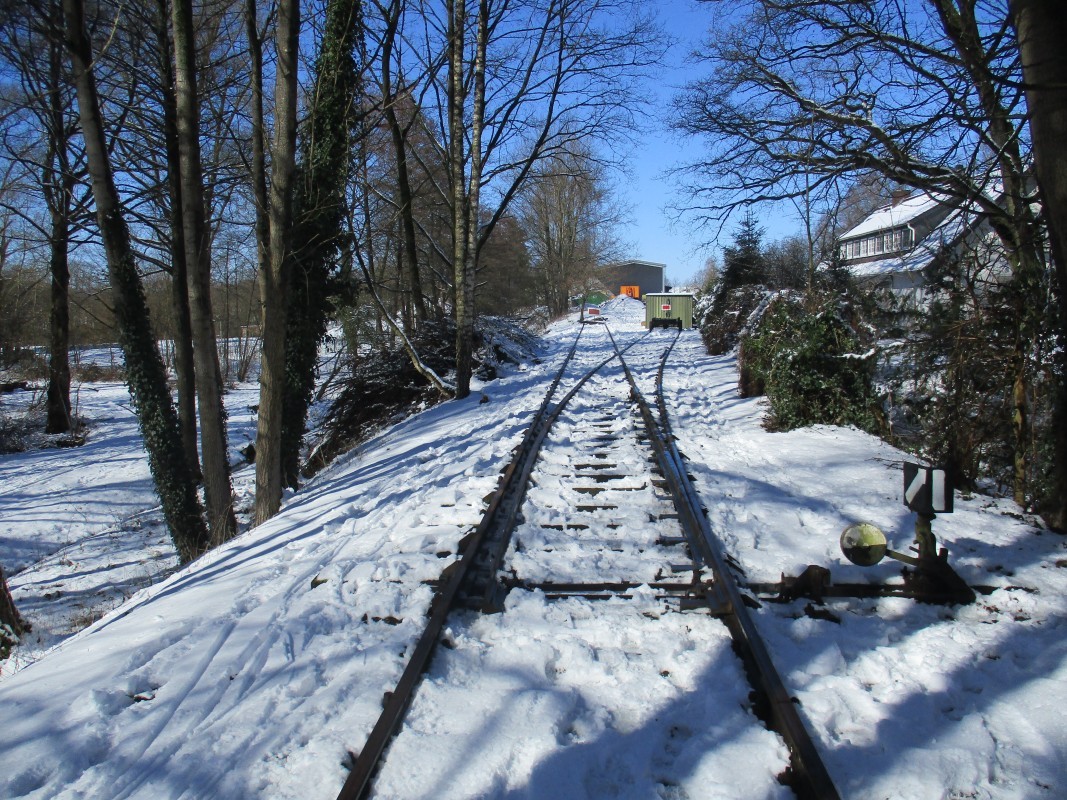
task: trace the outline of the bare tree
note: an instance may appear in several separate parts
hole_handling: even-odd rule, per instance
[[[14,106],[6,116],[7,133],[3,138],[4,156],[20,166],[28,192],[44,204],[45,218],[39,220],[40,204],[4,204],[6,212],[21,217],[47,244],[51,280],[49,381],[46,398],[46,431],[53,433],[64,433],[72,428],[70,395],[69,322],[70,251],[74,232],[88,218],[85,193],[77,187],[83,175],[83,156],[75,145],[75,123],[69,110],[72,94],[65,64],[62,11],[58,0],[27,3],[3,16],[0,25],[0,56],[18,77],[21,95],[7,98]]]
[[[171,295],[174,307],[174,361],[177,389],[177,404],[182,438],[191,471],[198,482],[202,477],[197,440],[195,363],[191,307],[189,298],[182,195],[181,157],[178,124],[178,105],[174,72],[173,49],[170,36],[168,0],[157,0],[157,14],[155,30],[159,56],[160,82],[159,93],[162,112],[162,129],[167,167],[167,187],[169,191],[169,238],[171,262]]]
[[[477,25],[474,37],[474,56],[470,83],[466,77],[467,23],[466,0],[448,0],[448,157],[447,161],[451,190],[453,290],[453,313],[456,324],[456,396],[462,398],[469,394],[473,362],[474,296],[480,197],[485,156],[481,145],[485,124],[485,65],[489,28],[489,4],[484,0],[478,2]],[[469,123],[467,119],[467,97],[473,94]],[[470,140],[469,152],[467,146],[468,124]]]
[[[300,25],[300,0],[279,0],[276,27],[277,62],[276,66],[274,116],[274,136],[271,151],[271,175],[268,206],[269,236],[265,250],[268,257],[260,276],[262,312],[262,346],[259,413],[256,442],[256,486],[255,515],[257,523],[262,523],[278,512],[283,489],[282,458],[283,401],[285,386],[286,287],[292,217],[293,188],[296,162],[298,41]],[[255,26],[254,0],[250,0],[250,25]],[[252,176],[258,185],[262,180],[261,176]],[[255,123],[262,128],[261,117]]]
[[[200,426],[202,464],[205,495],[213,544],[218,544],[231,538],[237,533],[226,447],[225,411],[222,404],[222,380],[218,357],[211,298],[211,248],[206,219],[206,206],[200,148],[200,115],[192,5],[191,0],[172,0],[171,15],[174,37],[176,121],[180,182],[180,195],[171,202],[180,204],[182,227],[182,254],[185,258],[185,272],[188,282],[194,348],[193,353]]]
[[[740,23],[717,34],[702,53],[712,75],[693,82],[678,99],[677,127],[709,143],[710,157],[690,166],[694,214],[704,222],[721,221],[732,209],[764,201],[799,197],[871,171],[891,182],[939,194],[984,216],[999,238],[1013,276],[1013,302],[1018,329],[1011,391],[1014,438],[1014,494],[1019,503],[1027,500],[1029,395],[1034,353],[1041,334],[1044,288],[1047,276],[1029,172],[1029,140],[1021,112],[1023,104],[1017,47],[1008,22],[1006,0],[936,0],[918,7],[891,0],[858,3],[842,0],[812,3],[801,0],[749,0]]]
[[[149,460],[150,467],[169,528],[182,562],[195,558],[208,548],[209,539],[184,453],[176,416],[166,380],[166,371],[152,332],[143,287],[137,270],[127,225],[123,217],[109,159],[93,70],[93,52],[85,30],[83,0],[63,0],[66,42],[71,57],[78,99],[78,108],[88,161],[99,226],[105,249],[112,286],[117,295],[116,313],[129,386]]]
[[[183,438],[193,471],[200,479],[196,416],[221,408],[215,400],[198,404],[194,359],[209,369],[198,390],[214,394],[216,345],[207,346],[205,331],[214,339],[212,318],[218,319],[210,290],[211,270],[229,255],[217,239],[229,240],[248,225],[239,205],[233,202],[242,130],[241,93],[248,90],[243,61],[231,56],[239,42],[239,15],[234,13],[234,0],[209,0],[190,9],[175,8],[176,15],[193,18],[194,38],[179,30],[172,37],[172,2],[157,0],[151,3],[127,5],[108,19],[107,45],[96,58],[107,106],[120,109],[125,129],[110,142],[112,160],[139,262],[146,271],[158,270],[169,275],[172,300],[155,318],[161,334],[174,341],[167,354],[172,355]],[[215,465],[225,463],[220,424],[208,421],[200,428],[203,433],[212,505],[221,498],[222,507],[211,516],[223,521],[217,540],[232,534],[227,510],[229,492],[220,487]],[[182,197],[183,181],[199,188],[199,198]],[[185,246],[186,227],[198,243],[198,250],[190,254]],[[197,115],[179,136],[179,117],[188,118],[191,112]],[[195,297],[197,350],[194,356],[193,293]],[[184,212],[183,202],[197,210],[191,220]],[[181,115],[179,111],[178,73],[182,76]],[[184,179],[182,148],[186,151]]]
[[[58,3],[53,3],[49,11],[49,26],[51,33],[47,38],[48,66],[48,151],[43,183],[46,201],[51,213],[50,250],[51,296],[49,382],[47,393],[47,413],[46,430],[54,433],[70,431],[73,427],[70,396],[71,375],[69,360],[69,234],[74,213],[75,178],[64,87],[64,68],[60,32],[62,15]]]
[[[412,320],[416,325],[427,317],[427,311],[419,266],[419,252],[415,219],[414,194],[408,156],[411,145],[409,136],[418,115],[408,113],[406,123],[401,121],[398,107],[406,94],[403,88],[396,88],[393,72],[395,59],[397,65],[402,65],[398,44],[401,22],[405,5],[401,0],[393,0],[387,5],[377,4],[385,22],[381,45],[380,69],[383,108],[395,154],[395,169],[398,200],[398,212],[403,234],[401,258],[407,273],[414,314]]]
[[[554,317],[565,313],[575,292],[583,290],[593,276],[596,268],[617,256],[614,229],[621,219],[619,210],[611,201],[604,168],[583,145],[574,145],[571,150],[547,159],[537,166],[518,198],[517,210],[526,238],[542,299]]]
[[[423,103],[441,138],[439,153],[449,185],[437,189],[451,207],[450,241],[444,250],[451,265],[453,313],[456,324],[456,395],[461,398],[470,392],[475,290],[480,252],[537,164],[579,143],[620,145],[643,107],[638,82],[662,54],[662,38],[640,3],[623,0],[578,0],[562,4],[523,0],[508,2],[446,0],[443,21],[436,16],[431,3],[424,3],[425,43],[443,41],[446,67],[443,75],[431,68],[440,53],[432,48],[423,57],[430,89]]]

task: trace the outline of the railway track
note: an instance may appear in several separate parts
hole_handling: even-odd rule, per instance
[[[389,744],[402,725],[438,645],[444,644],[450,658],[463,659],[465,649],[482,647],[461,631],[482,612],[505,611],[525,597],[560,604],[606,600],[620,633],[671,612],[694,612],[684,630],[700,629],[711,640],[710,625],[724,624],[756,698],[755,710],[788,747],[788,767],[777,777],[803,798],[836,798],[838,794],[750,617],[724,552],[713,536],[672,435],[662,392],[662,375],[678,333],[648,332],[619,343],[605,324],[581,329],[489,503],[480,525],[461,543],[460,556],[437,581],[427,623],[394,690],[385,696],[381,714],[339,794],[338,800],[368,797],[387,751],[405,748]],[[402,767],[385,771],[386,797],[400,791]],[[391,765],[422,756],[417,745],[408,745],[406,751],[389,757]],[[609,356],[590,343],[610,339]],[[657,790],[670,794],[671,782],[665,778]],[[414,796],[429,796],[424,786]],[[497,629],[501,643],[509,637]]]

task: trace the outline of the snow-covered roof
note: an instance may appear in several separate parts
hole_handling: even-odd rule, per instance
[[[860,278],[908,272],[914,272],[924,269],[943,248],[952,244],[965,232],[969,218],[958,209],[951,212],[949,216],[928,235],[909,250],[901,252],[889,254],[882,258],[866,260],[847,264],[847,268],[855,277]]]
[[[950,200],[945,194],[929,194],[924,192],[909,197],[895,204],[890,204],[877,209],[859,224],[840,237],[842,241],[901,226],[906,224]]]

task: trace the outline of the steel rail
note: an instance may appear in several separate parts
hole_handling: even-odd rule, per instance
[[[662,386],[663,367],[681,331],[663,355],[657,377],[656,393],[661,420],[656,420],[621,353],[619,358],[646,427],[660,467],[668,484],[683,529],[695,554],[699,554],[714,576],[714,589],[707,599],[729,630],[754,686],[767,702],[768,726],[782,736],[791,754],[792,788],[802,799],[837,800],[840,796],[804,723],[797,711],[794,701],[784,684],[745,604],[744,599],[728,565],[725,549],[712,530],[671,431]],[[608,332],[614,345],[615,340],[609,328]]]
[[[479,561],[478,583],[469,587],[468,603],[488,612],[500,611],[507,590],[495,578],[503,563],[529,483],[530,476],[548,432],[570,401],[591,377],[647,336],[647,332],[620,350],[615,344],[615,352],[586,373],[555,406],[543,405],[543,413],[536,418],[529,430],[521,452],[522,464],[515,481],[505,488],[503,492],[507,501],[489,522],[484,546],[476,556]],[[466,580],[473,585],[472,573],[468,572]]]
[[[449,614],[459,605],[460,589],[468,580],[469,574],[486,545],[490,534],[502,519],[509,519],[513,526],[533,464],[549,427],[544,420],[557,418],[561,410],[588,379],[618,356],[618,351],[588,371],[560,402],[553,407],[551,401],[576,350],[582,331],[579,327],[579,332],[522,441],[502,476],[479,525],[461,542],[462,552],[460,559],[446,568],[431,600],[427,624],[415,646],[394,689],[385,695],[383,709],[338,795],[336,800],[360,800],[366,797],[385,750],[402,722],[421,677],[427,669]],[[641,336],[622,351],[639,341]]]

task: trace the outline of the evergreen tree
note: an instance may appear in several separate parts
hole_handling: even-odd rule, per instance
[[[750,209],[742,219],[733,236],[733,244],[724,248],[724,265],[716,287],[717,306],[720,312],[729,292],[742,286],[758,284],[764,282],[766,277],[766,260],[762,242],[764,231],[758,224]]]

